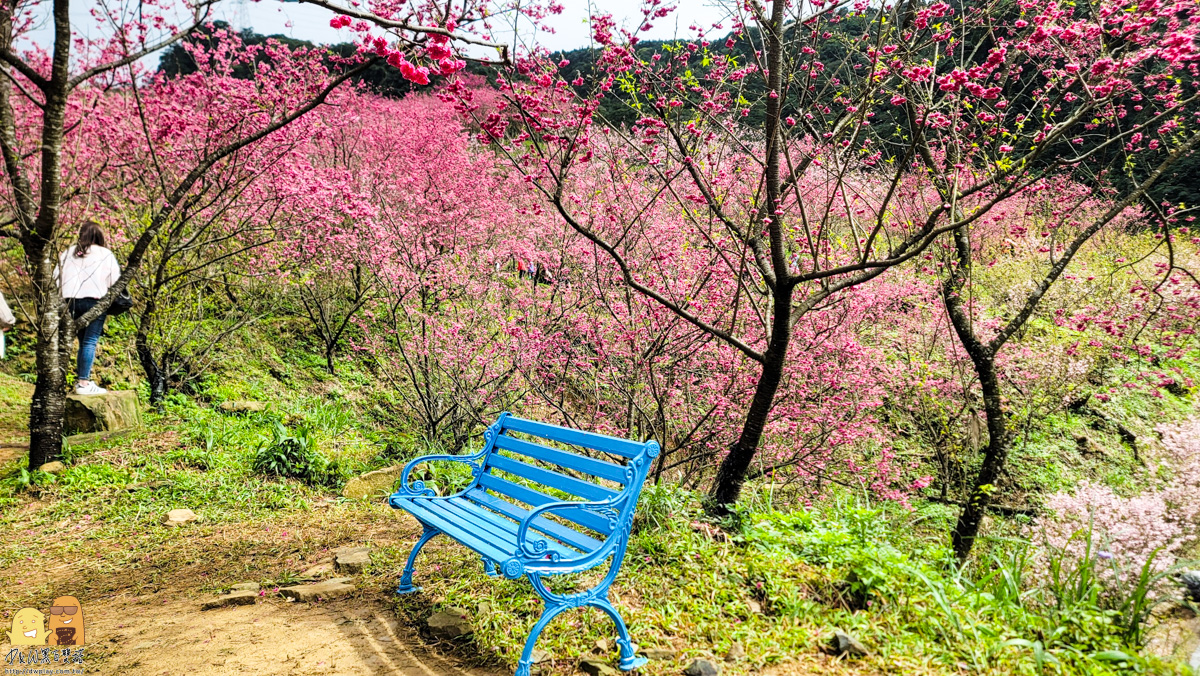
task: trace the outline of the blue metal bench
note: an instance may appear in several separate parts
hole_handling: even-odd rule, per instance
[[[623,559],[639,494],[651,463],[660,450],[654,440],[643,443],[526,420],[505,413],[485,431],[483,449],[472,455],[429,455],[410,461],[402,472],[400,489],[389,498],[390,506],[410,512],[425,528],[408,558],[397,593],[404,594],[419,590],[411,584],[415,560],[422,547],[436,534],[444,534],[481,555],[486,573],[515,579],[525,575],[546,604],[543,612],[528,637],[515,675],[529,676],[533,650],[539,635],[553,618],[568,609],[590,605],[606,612],[617,628],[621,670],[635,670],[647,661],[635,655],[625,623],[606,596]],[[431,461],[466,462],[473,472],[469,487],[451,495],[438,496],[421,481],[409,482],[410,472],[419,464]],[[556,594],[549,591],[541,579],[545,576],[579,573],[599,566],[611,559],[608,573],[593,589],[573,594]]]

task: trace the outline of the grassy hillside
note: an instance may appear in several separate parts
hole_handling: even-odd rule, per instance
[[[417,628],[435,608],[462,607],[472,615],[474,638],[437,647],[473,664],[511,669],[541,605],[527,582],[489,579],[471,552],[439,539],[424,552],[418,572],[424,593],[397,599],[391,593],[419,527],[380,502],[338,498],[341,483],[351,475],[401,462],[429,449],[429,445],[396,423],[368,365],[346,359],[330,377],[318,353],[284,323],[269,325],[224,346],[219,368],[146,418],[145,427],[130,434],[66,448],[67,469],[56,477],[25,468],[19,456],[0,467],[0,525],[14,535],[0,549],[0,609],[17,608],[70,587],[79,598],[125,604],[146,613],[171,599],[202,599],[239,581],[257,581],[267,590],[287,584],[336,546],[358,542],[372,546],[372,564],[357,581],[364,603],[377,604]],[[1121,613],[1087,596],[1073,597],[1064,590],[1074,579],[1046,580],[1052,564],[1022,544],[1031,527],[1029,517],[994,515],[974,564],[961,571],[954,566],[945,535],[954,520],[954,507],[933,502],[877,503],[850,489],[834,490],[815,503],[783,486],[760,483],[751,486],[734,522],[712,523],[704,518],[698,496],[665,483],[646,489],[625,563],[612,592],[639,646],[664,650],[643,672],[673,674],[695,657],[711,658],[732,674],[763,670],[785,673],[1187,673],[1186,667],[1138,650],[1139,640],[1127,634]],[[1058,414],[1029,427],[1026,449],[1013,467],[1013,482],[1027,491],[1005,497],[1033,510],[1037,495],[1091,477],[1133,492],[1140,484],[1140,465],[1114,423],[1137,435],[1141,454],[1152,453],[1154,424],[1189,413],[1188,400],[1131,395],[1106,403],[1102,426],[1094,414]],[[571,673],[582,659],[608,660],[609,626],[597,611],[575,611],[554,622],[539,647],[549,652],[549,673]],[[295,438],[319,460],[305,481],[262,473],[259,451]],[[29,386],[20,378],[20,353],[0,377],[0,415],[7,440],[19,438]],[[822,650],[835,629],[851,633],[871,651],[864,659],[835,659]],[[157,525],[167,509],[193,509],[202,520],[187,532]],[[264,412],[223,413],[221,403],[235,400],[265,401]],[[588,576],[555,580],[558,589],[586,589]],[[117,371],[109,349],[99,372]],[[1080,453],[1080,435],[1093,451]],[[113,652],[98,646],[100,660]]]

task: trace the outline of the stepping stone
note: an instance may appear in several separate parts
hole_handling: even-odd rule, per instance
[[[306,582],[310,582],[319,580],[334,572],[334,566],[331,562],[325,561],[309,568],[299,574],[295,580]]]
[[[350,584],[351,578],[334,578],[323,582],[285,587],[279,591],[286,598],[296,601],[309,602],[334,599],[349,595],[355,591],[354,585]]]
[[[192,510],[184,508],[171,510],[164,516],[162,521],[163,525],[170,527],[176,527],[187,523],[196,521],[198,517]]]
[[[370,562],[369,551],[367,547],[346,547],[335,550],[334,568],[337,572],[353,574],[361,573]]]
[[[259,595],[256,590],[245,590],[241,591],[237,591],[206,601],[201,604],[201,610],[209,610],[224,607],[247,605],[253,605],[256,601]]]

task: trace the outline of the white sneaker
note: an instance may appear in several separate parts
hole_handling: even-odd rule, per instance
[[[106,389],[100,387],[91,381],[79,381],[76,385],[75,393],[82,395],[90,395],[103,394],[108,393]]]

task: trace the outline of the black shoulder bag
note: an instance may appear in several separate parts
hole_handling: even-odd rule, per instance
[[[114,298],[107,311],[108,316],[118,316],[125,313],[132,308],[133,304],[132,298],[127,288],[124,289]]]

